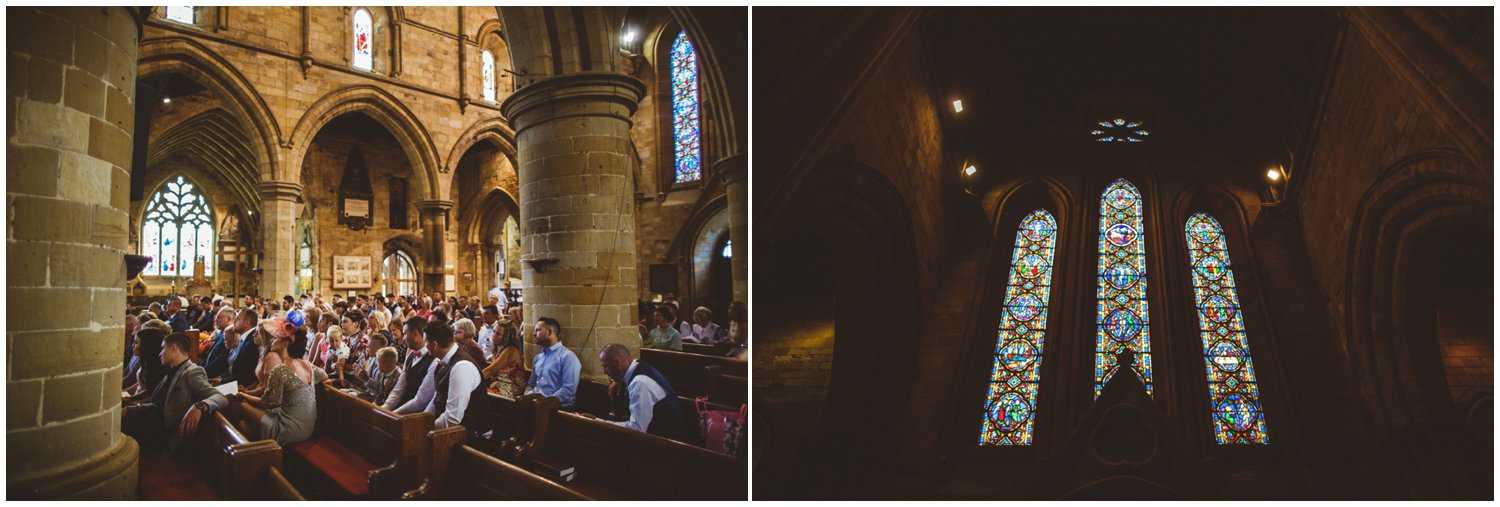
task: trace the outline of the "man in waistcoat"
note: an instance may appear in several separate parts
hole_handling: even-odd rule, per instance
[[[672,385],[658,370],[647,363],[633,359],[628,349],[622,344],[614,343],[606,346],[601,352],[599,358],[605,372],[614,382],[625,385],[629,396],[630,418],[626,421],[605,421],[627,428],[679,441],[684,439],[686,431],[686,418]]]

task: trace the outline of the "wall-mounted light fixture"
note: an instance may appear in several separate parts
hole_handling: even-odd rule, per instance
[[[165,104],[169,104],[172,102],[171,101],[170,97],[163,97],[162,99],[162,103]]]
[[[621,40],[622,46],[630,46],[635,40],[637,35],[635,31],[630,29],[626,29],[623,34]]]
[[[955,113],[961,113],[964,109],[963,102],[960,98],[953,101],[953,106]]]
[[[1265,173],[1267,184],[1268,193],[1270,198],[1267,204],[1280,204],[1283,198],[1283,193],[1289,180],[1286,168],[1282,165],[1278,164],[1268,168]]]

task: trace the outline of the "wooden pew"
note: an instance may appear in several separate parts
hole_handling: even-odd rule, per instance
[[[428,435],[428,470],[426,478],[418,488],[405,493],[402,498],[406,500],[592,500],[590,498],[516,466],[498,459],[465,444],[466,430],[462,427],[452,427],[431,431]]]
[[[414,414],[398,415],[339,390],[327,383],[317,385],[318,418],[313,437],[307,441],[290,445],[288,449],[334,482],[342,495],[357,498],[394,499],[418,485],[420,471],[424,470],[426,433],[434,427],[433,414],[422,412]]]
[[[732,347],[728,342],[720,342],[711,345],[685,342],[682,344],[683,352],[718,357],[725,357],[728,352]]]
[[[672,384],[676,392],[681,396],[695,397],[707,394],[708,378],[706,366],[720,366],[724,375],[747,377],[748,367],[747,361],[743,360],[664,350],[650,349],[640,349],[640,359],[650,364],[663,374]]]
[[[284,479],[280,471],[282,464],[282,448],[272,440],[250,441],[219,411],[201,420],[193,442],[197,450],[196,461],[177,459],[154,453],[143,454],[141,458],[140,478],[144,500],[303,500],[302,495]]]
[[[748,488],[746,461],[710,451],[689,444],[635,431],[561,411],[547,413],[539,411],[533,442],[517,451],[517,464],[551,479],[547,470],[576,468],[576,478],[562,485],[587,497],[600,499],[663,500],[746,500]]]
[[[531,441],[536,420],[534,414],[536,410],[553,411],[558,410],[558,399],[544,396],[534,393],[511,399],[493,392],[487,392],[485,398],[479,401],[479,405],[471,405],[470,410],[487,410],[494,429],[489,441],[474,442],[473,447],[502,460],[514,461],[517,448]]]
[[[747,403],[749,393],[748,382],[746,376],[728,374],[722,365],[712,365],[706,367],[705,374],[707,382],[705,391],[709,401],[735,407]]]

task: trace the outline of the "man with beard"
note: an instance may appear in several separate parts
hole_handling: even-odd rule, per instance
[[[560,340],[560,325],[554,318],[541,317],[533,328],[535,343],[542,348],[542,352],[536,355],[533,361],[533,372],[528,383],[526,394],[535,393],[558,398],[563,409],[570,409],[574,406],[575,396],[579,381],[581,369],[581,363],[574,352],[564,346]]]

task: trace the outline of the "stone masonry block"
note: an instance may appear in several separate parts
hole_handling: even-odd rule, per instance
[[[6,336],[11,342],[12,361],[10,379],[15,380],[52,377],[73,372],[107,368],[120,363],[123,350],[123,328],[108,328],[98,331],[79,329],[55,331],[21,332],[11,329]],[[77,295],[78,301],[89,301],[87,291],[67,291]],[[30,309],[40,311],[44,310],[26,305]],[[123,299],[117,308],[123,308]],[[11,289],[13,293],[19,289]]]
[[[92,214],[90,205],[66,200],[25,196],[12,196],[12,238],[16,240],[36,240],[86,242],[91,236]]]
[[[16,127],[12,138],[15,143],[44,146],[79,152],[86,152],[89,140],[89,116],[57,104],[51,104],[22,99],[17,106],[16,115]]]
[[[76,68],[70,68],[66,71],[64,83],[64,104],[81,112],[98,117],[102,117],[104,113],[105,97],[105,91],[107,87],[101,79]]]
[[[131,156],[133,147],[130,134],[96,117],[89,120],[89,142],[88,151],[90,155],[121,167],[127,167],[131,165]]]
[[[99,400],[101,396],[101,372],[94,372],[85,374],[51,378],[44,381],[44,394],[42,406],[44,423],[48,423],[72,419],[99,412]]]
[[[58,192],[59,166],[59,151],[50,148],[10,146],[7,150],[7,192],[17,194],[26,194],[45,197],[55,197]]]
[[[47,254],[50,244],[45,242],[21,241],[8,241],[6,254],[7,258],[7,269],[6,278],[8,287],[36,287],[43,286],[47,283],[48,269],[48,258]]]
[[[102,160],[88,156],[74,153],[61,153],[59,158],[57,183],[60,197],[83,203],[109,205],[111,200],[111,187],[113,166]]]
[[[38,426],[38,416],[41,407],[42,381],[26,381],[22,382],[7,382],[7,429],[19,429]]]
[[[8,474],[23,474],[36,471],[38,467],[50,466],[54,463],[81,460],[111,446],[114,435],[118,430],[113,411],[105,411],[91,417],[58,425],[46,426],[31,430],[11,431],[7,433]]]

